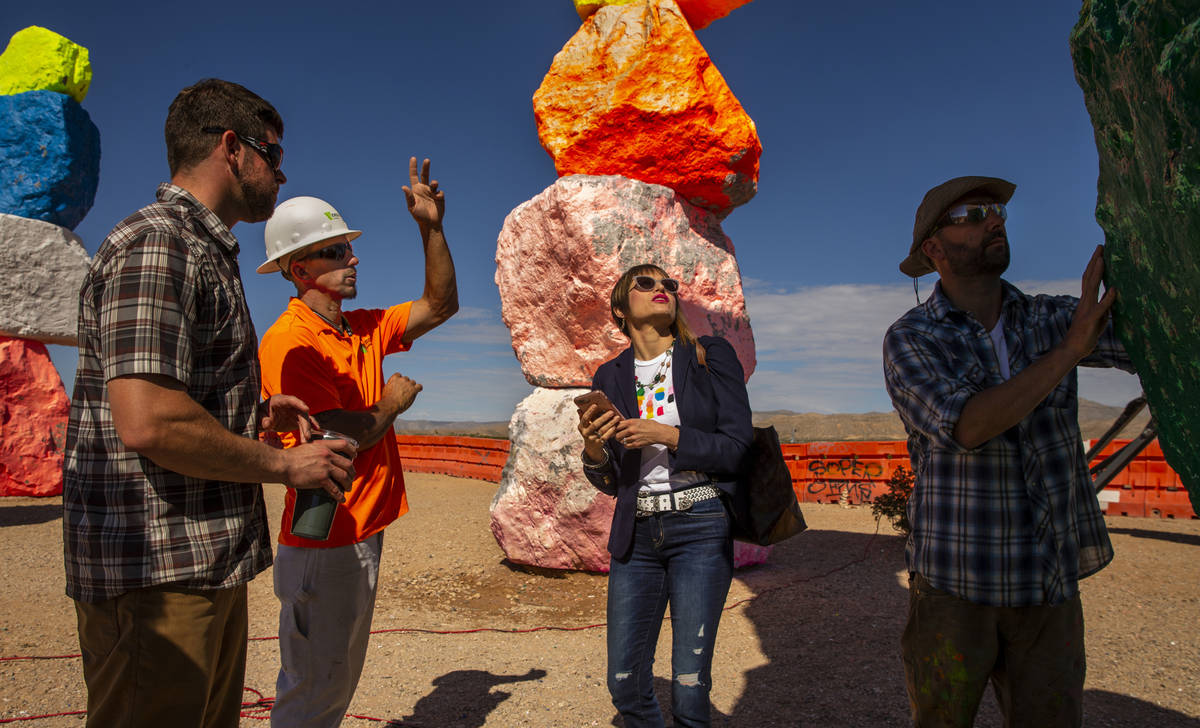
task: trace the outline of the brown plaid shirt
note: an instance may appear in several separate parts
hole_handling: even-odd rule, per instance
[[[232,432],[245,437],[257,436],[255,416],[260,387],[255,333],[245,298],[237,261],[238,241],[218,217],[183,189],[165,183],[159,186],[156,201],[118,224],[99,248],[81,289],[78,334],[79,359],[68,428],[64,466],[63,521],[67,595],[82,601],[101,601],[134,589],[165,583],[196,589],[229,588],[248,581],[271,564],[270,540],[261,485],[195,479],[163,468],[125,448],[116,433],[107,396],[106,381],[129,374],[165,375],[181,382],[190,396]]]

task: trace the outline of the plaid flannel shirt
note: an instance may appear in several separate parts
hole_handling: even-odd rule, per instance
[[[883,344],[886,387],[908,433],[908,448],[916,479],[907,511],[912,528],[906,547],[907,569],[923,574],[933,586],[980,605],[1014,607],[1062,603],[1078,594],[1078,581],[1106,566],[1114,555],[1084,457],[1078,422],[1077,373],[1073,371],[1019,424],[975,449],[964,449],[953,439],[954,430],[969,397],[1003,382],[993,344],[983,326],[966,312],[954,308],[938,284],[927,301],[909,311],[889,328]],[[1063,340],[1079,300],[1069,296],[1029,296],[1003,281],[1004,332],[1011,372],[1014,376]],[[1081,364],[1134,370],[1110,323],[1093,352]]]
[[[67,595],[93,603],[139,588],[168,583],[187,588],[207,589],[228,588],[248,581],[271,564],[270,540],[261,485],[203,480],[169,471],[125,448],[115,432],[105,383],[114,377],[133,374],[164,375],[183,383],[188,394],[234,434],[255,438],[260,385],[255,333],[246,302],[237,261],[238,241],[216,215],[181,188],[163,183],[157,190],[157,202],[138,211],[116,226],[99,248],[81,288],[78,333],[79,362],[71,406],[64,463],[63,524]]]

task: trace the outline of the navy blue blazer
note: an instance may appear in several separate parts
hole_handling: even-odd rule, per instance
[[[705,472],[718,488],[731,496],[736,486],[735,475],[753,438],[750,407],[744,381],[744,371],[731,345],[721,337],[704,336],[699,338],[706,351],[706,367],[699,365],[694,347],[675,342],[671,369],[676,402],[681,423],[678,447],[669,456],[669,471],[692,470]],[[624,559],[631,549],[641,462],[641,449],[628,450],[611,438],[606,444],[609,464],[599,469],[584,468],[586,477],[600,491],[617,498],[608,546],[609,552],[617,559]],[[593,379],[592,388],[604,392],[625,418],[638,417],[635,389],[634,355],[631,347],[599,367]]]

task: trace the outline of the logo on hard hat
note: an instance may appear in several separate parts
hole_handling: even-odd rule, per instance
[[[341,216],[335,211],[327,211],[323,214],[330,220],[340,220]]]

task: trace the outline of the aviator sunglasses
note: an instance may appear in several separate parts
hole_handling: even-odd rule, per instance
[[[656,285],[661,282],[665,291],[669,293],[676,293],[679,288],[679,283],[676,279],[668,278],[657,279],[651,276],[645,275],[639,275],[634,277],[633,282],[633,287],[640,291],[646,292],[653,291]]]
[[[274,171],[278,171],[281,167],[283,155],[283,147],[277,143],[273,143],[246,136],[234,131],[238,139],[252,148],[263,158]],[[211,126],[202,128],[202,133],[224,133],[225,128]]]

